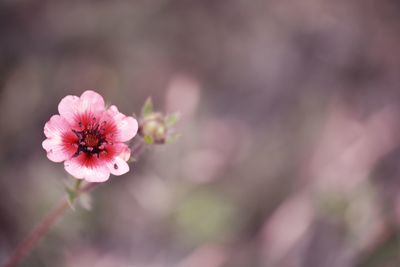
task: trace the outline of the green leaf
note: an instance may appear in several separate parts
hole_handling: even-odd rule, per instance
[[[169,127],[173,126],[179,121],[181,117],[180,113],[172,113],[174,114],[170,114],[166,117],[165,121],[168,128]]]
[[[142,138],[144,138],[144,142],[149,145],[153,144],[154,142],[153,138],[150,136],[147,135]]]
[[[144,117],[152,113],[153,113],[153,103],[151,98],[149,96],[145,102],[142,108],[141,114],[143,118]]]

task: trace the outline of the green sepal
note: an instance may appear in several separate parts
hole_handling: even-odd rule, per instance
[[[80,188],[80,186],[82,182],[82,180],[77,180],[74,186],[75,187],[71,187],[67,186],[66,185],[65,190],[67,194],[67,199],[68,203],[71,208],[71,209],[75,210],[74,204],[79,194]]]
[[[67,194],[67,200],[68,204],[72,210],[75,210],[74,203],[77,197],[77,196],[76,192],[72,189],[68,187],[66,187],[65,190]]]
[[[143,138],[143,139],[145,143],[145,144],[150,145],[154,144],[154,141],[152,137],[148,135],[145,135]]]
[[[149,96],[145,102],[142,108],[141,112],[141,116],[144,117],[148,116],[149,114],[153,113],[153,103],[151,98]]]
[[[175,125],[180,119],[181,117],[180,113],[172,113],[174,114],[170,114],[166,116],[165,121],[167,127],[171,127]]]

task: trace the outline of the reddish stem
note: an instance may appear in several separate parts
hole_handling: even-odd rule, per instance
[[[41,240],[45,234],[49,231],[49,229],[54,223],[64,212],[69,206],[68,200],[64,199],[61,203],[48,213],[41,223],[36,226],[28,236],[16,249],[13,255],[9,260],[3,267],[16,267],[24,257],[28,255],[37,242]],[[139,141],[132,150],[136,156],[140,156],[144,151],[144,143]],[[91,190],[100,183],[88,183],[79,190],[79,194],[87,192]]]
[[[67,199],[64,199],[61,203],[48,213],[41,223],[36,226],[28,236],[16,249],[14,253],[7,263],[3,267],[13,267],[17,266],[24,257],[28,255],[37,242],[41,240],[45,234],[49,231],[49,229],[54,223],[64,212],[69,206]],[[94,188],[98,183],[89,183],[80,189],[79,194],[87,192]]]

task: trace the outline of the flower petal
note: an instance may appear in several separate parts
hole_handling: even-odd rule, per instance
[[[42,142],[42,146],[47,152],[47,157],[51,160],[55,162],[60,162],[69,158],[75,153],[76,149],[74,145],[76,140],[76,136],[70,131],[70,126],[66,120],[62,117],[58,115],[53,115],[50,119],[45,125],[44,130],[47,139]]]
[[[44,133],[47,138],[61,138],[63,134],[68,132],[70,130],[70,126],[68,122],[62,117],[59,115],[53,115],[50,119],[45,125],[44,129]]]
[[[106,148],[108,153],[106,154],[108,155],[100,155],[100,159],[104,161],[102,162],[107,162],[107,165],[111,173],[115,175],[121,175],[126,173],[129,171],[129,167],[127,163],[126,162],[130,157],[130,149],[126,144],[122,143],[115,143],[117,144],[107,146]],[[108,156],[112,156],[109,159]]]
[[[58,106],[58,110],[60,115],[63,117],[72,125],[74,124],[76,119],[75,119],[78,112],[79,111],[80,99],[79,97],[71,95],[68,95],[61,100]]]
[[[122,175],[128,172],[129,170],[129,166],[124,159],[118,156],[118,157],[115,158],[113,162],[109,163],[108,164],[109,169],[112,175]]]
[[[125,144],[122,145],[124,145],[121,150],[121,154],[118,156],[121,157],[124,161],[128,161],[129,160],[131,155],[131,151],[129,147]]]
[[[103,97],[99,94],[98,93],[91,90],[87,90],[81,95],[80,100],[80,111],[83,112],[90,111],[96,113],[94,112],[103,111],[105,108],[105,103]]]
[[[81,159],[87,155],[81,154],[81,155],[65,161],[64,164],[65,170],[73,176],[79,179],[84,179],[89,182],[103,182],[109,179],[110,171],[106,164],[100,164],[103,162],[94,163],[96,164],[86,165],[84,163]]]
[[[61,116],[65,118],[71,126],[75,127],[79,120],[82,120],[81,116],[89,116],[88,114],[92,114],[91,116],[95,116],[94,114],[104,111],[105,105],[103,97],[99,94],[93,91],[89,90],[83,93],[80,97],[69,95],[63,98],[60,102],[58,106],[58,110]]]
[[[118,111],[117,107],[113,105],[109,108],[108,112],[113,118],[117,128],[117,132],[116,141],[123,142],[129,141],[131,139],[137,134],[138,128],[138,124],[137,120],[132,117],[128,116],[126,116]]]
[[[54,162],[61,162],[67,159],[71,156],[68,152],[63,149],[63,147],[58,140],[54,139],[47,139],[42,142],[42,143],[43,148],[47,151],[47,158]]]
[[[110,172],[108,168],[106,166],[102,166],[100,167],[90,168],[86,168],[85,171],[84,179],[89,182],[104,182],[108,180],[110,176]]]

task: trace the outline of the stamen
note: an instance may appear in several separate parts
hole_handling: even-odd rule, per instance
[[[101,129],[99,123],[89,123],[82,131],[72,130],[75,134],[79,140],[73,145],[78,149],[74,155],[74,156],[78,156],[82,152],[86,153],[89,157],[95,154],[99,157],[101,153],[106,153],[105,149],[105,145],[107,142],[106,137],[104,134],[104,130]],[[93,120],[96,120],[96,117],[92,117]],[[79,125],[82,125],[81,121]]]

